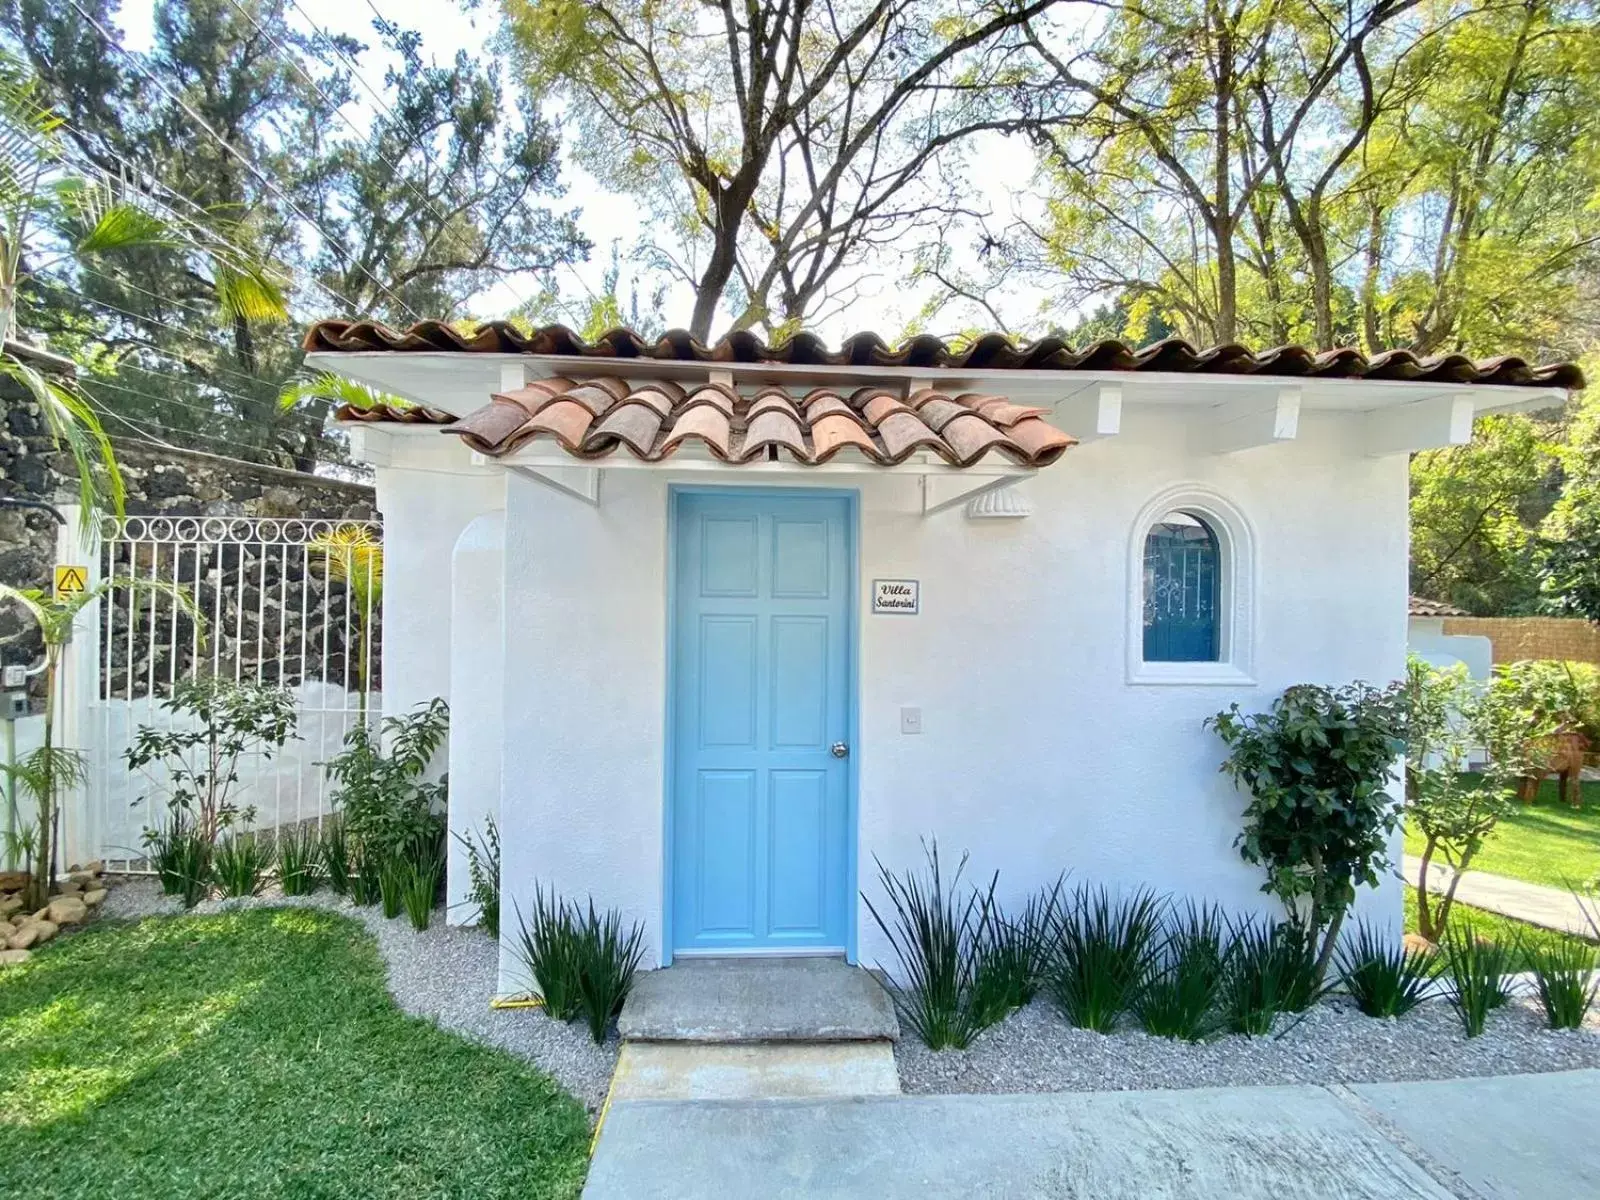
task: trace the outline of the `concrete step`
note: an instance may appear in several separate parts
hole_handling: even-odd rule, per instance
[[[891,1041],[898,1037],[898,1025],[889,996],[871,973],[833,958],[705,958],[681,960],[669,968],[641,974],[619,1016],[619,1032],[625,1040],[712,1043]]]
[[[891,1042],[882,1040],[821,1043],[798,1042],[729,1044],[625,1041],[620,1054],[612,1084],[612,1100],[714,1100],[811,1099],[898,1095],[900,1090]]]

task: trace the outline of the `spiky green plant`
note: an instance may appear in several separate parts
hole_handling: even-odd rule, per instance
[[[572,920],[575,932],[575,952],[578,969],[578,1002],[594,1043],[604,1043],[611,1022],[619,1013],[631,989],[644,952],[644,926],[637,922],[624,930],[621,914],[615,910],[598,913],[591,898],[586,912],[580,914],[574,905]]]
[[[380,898],[380,885],[384,864],[382,858],[359,843],[350,843],[348,886],[351,902],[359,906],[367,906],[378,902]]]
[[[1154,966],[1161,924],[1162,901],[1145,888],[1120,899],[1106,888],[1077,888],[1057,923],[1055,957],[1048,980],[1050,992],[1063,1013],[1074,1026],[1102,1033],[1112,1032],[1121,1016],[1133,1007]]]
[[[331,816],[323,821],[319,837],[319,857],[323,873],[334,893],[341,896],[350,894],[352,879],[351,849],[341,820]]]
[[[433,862],[425,864],[406,862],[403,868],[402,900],[405,911],[415,929],[419,931],[427,930],[437,896],[442,866],[436,858]]]
[[[191,825],[175,817],[167,823],[145,831],[144,843],[150,864],[156,871],[165,894],[180,896],[186,908],[191,908],[204,898],[213,880],[212,858],[213,848],[210,840]]]
[[[1337,955],[1338,973],[1345,989],[1362,1012],[1372,1017],[1399,1017],[1410,1011],[1423,1000],[1439,968],[1436,953],[1406,947],[1403,943],[1362,921],[1354,939],[1342,946]]]
[[[1051,887],[1029,896],[1020,910],[1010,917],[993,898],[994,882],[980,912],[970,1003],[973,1021],[979,1029],[987,1028],[1033,1000],[1044,979],[1051,956],[1064,877],[1058,878]]]
[[[580,1013],[582,1001],[579,988],[580,962],[576,924],[570,907],[552,891],[548,894],[536,883],[531,918],[525,920],[519,906],[513,905],[518,927],[512,950],[530,983],[542,997],[546,1013],[556,1020],[571,1021]]]
[[[393,919],[399,915],[403,907],[405,888],[411,872],[411,864],[401,857],[393,856],[384,859],[378,867],[377,876],[378,893],[383,914],[386,919]]]
[[[1444,942],[1444,959],[1451,1002],[1461,1021],[1467,1037],[1476,1037],[1484,1031],[1488,1013],[1510,1002],[1509,975],[1513,957],[1509,948],[1497,942],[1477,936],[1470,922],[1463,922],[1448,930]]]
[[[1580,1029],[1600,987],[1600,976],[1596,973],[1597,952],[1594,946],[1574,938],[1530,940],[1525,949],[1528,966],[1534,977],[1535,989],[1551,1030]]]
[[[923,843],[928,865],[926,878],[911,870],[898,877],[877,860],[880,883],[893,909],[893,922],[886,919],[864,892],[862,899],[900,961],[891,994],[901,1021],[932,1049],[965,1048],[981,1028],[973,1003],[973,989],[978,963],[977,942],[987,904],[985,893],[971,889],[963,897],[959,888],[968,858],[963,855],[949,884],[944,880],[936,841]]]
[[[314,892],[320,880],[319,865],[321,846],[315,830],[305,826],[279,829],[274,843],[278,883],[285,896],[301,896]]]
[[[1225,920],[1217,906],[1191,904],[1168,927],[1156,957],[1155,967],[1133,1005],[1134,1013],[1144,1031],[1153,1035],[1195,1042],[1210,1036],[1221,1027],[1222,1017],[1218,1007],[1229,961],[1225,941]]]
[[[1221,1010],[1226,1029],[1249,1036],[1263,1036],[1270,1033],[1278,1014],[1305,1010],[1321,996],[1323,988],[1317,982],[1315,936],[1297,922],[1277,922],[1248,919],[1229,926],[1228,964],[1221,992]]]
[[[224,897],[246,897],[260,894],[265,882],[265,874],[272,862],[271,850],[261,838],[249,833],[233,833],[217,844],[213,860],[213,875],[220,891]]]

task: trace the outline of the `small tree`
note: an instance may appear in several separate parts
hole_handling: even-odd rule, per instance
[[[0,583],[0,603],[8,599],[23,608],[39,626],[44,646],[45,701],[43,745],[7,770],[35,802],[35,828],[8,851],[20,849],[31,856],[32,880],[26,894],[31,908],[44,904],[55,876],[60,804],[63,795],[86,780],[86,767],[80,753],[55,745],[55,720],[60,662],[79,616],[92,602],[118,588],[168,597],[202,627],[204,622],[188,590],[174,583],[118,577],[64,599],[55,599],[41,589],[19,589]]]
[[[1502,672],[1489,685],[1474,686],[1464,665],[1439,670],[1415,655],[1409,660],[1406,690],[1408,739],[1405,773],[1407,820],[1425,839],[1417,881],[1419,934],[1431,941],[1439,942],[1446,928],[1460,877],[1512,804],[1518,779],[1527,768],[1527,746],[1532,722],[1542,720],[1525,710],[1515,684]],[[1430,865],[1441,853],[1452,869],[1452,876],[1436,907],[1427,887]],[[1486,757],[1481,773],[1468,773],[1473,750],[1482,748]]]
[[[448,731],[448,704],[437,697],[406,714],[385,719],[381,728],[388,741],[386,752],[377,733],[367,723],[358,723],[344,736],[345,749],[326,764],[329,777],[338,785],[333,800],[341,811],[344,828],[365,853],[387,862],[406,856],[415,861],[432,859],[438,852],[445,822],[439,810],[446,797],[447,782],[426,779],[426,772]]]
[[[1341,927],[1359,885],[1377,886],[1380,871],[1388,866],[1387,841],[1399,821],[1399,806],[1386,790],[1405,743],[1406,704],[1400,683],[1381,689],[1360,683],[1338,688],[1302,684],[1290,688],[1264,713],[1242,715],[1237,704],[1207,720],[1231,750],[1221,769],[1252,794],[1236,844],[1247,862],[1265,867],[1269,877],[1261,888],[1278,896],[1290,913],[1321,941],[1316,962],[1318,982],[1325,976]]]
[[[251,752],[268,761],[294,733],[296,718],[294,699],[286,689],[214,677],[198,677],[178,681],[161,706],[172,718],[171,728],[140,726],[124,757],[134,771],[159,762],[166,768],[170,819],[175,825],[190,827],[210,847],[219,835],[238,820],[253,820],[254,809],[238,807],[233,790],[239,780],[240,759]],[[146,841],[152,841],[157,831],[146,828]]]

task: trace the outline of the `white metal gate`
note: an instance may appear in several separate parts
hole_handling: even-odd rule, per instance
[[[132,772],[124,755],[139,725],[168,726],[173,716],[160,706],[178,680],[205,674],[287,688],[296,696],[297,733],[277,754],[242,760],[233,793],[239,806],[256,809],[251,828],[266,830],[320,819],[331,810],[323,763],[337,752],[350,728],[381,713],[381,553],[360,547],[362,536],[381,546],[381,526],[374,522],[259,518],[146,516],[102,520],[94,579],[117,578],[177,585],[191,596],[203,620],[195,621],[178,603],[147,588],[118,587],[101,600],[76,660],[97,665],[94,677],[80,684],[88,710],[84,741],[90,749],[90,785],[81,837],[111,869],[143,870],[142,831],[165,816],[165,777],[157,764]]]

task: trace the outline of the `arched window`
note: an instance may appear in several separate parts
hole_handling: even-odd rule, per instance
[[[1151,526],[1143,544],[1143,661],[1148,662],[1217,662],[1221,656],[1220,630],[1222,569],[1219,539],[1207,521],[1188,511],[1170,510]]]

